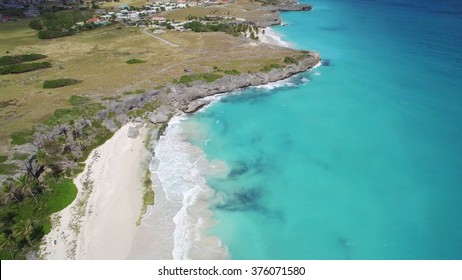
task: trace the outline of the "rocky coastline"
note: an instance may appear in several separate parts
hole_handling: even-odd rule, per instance
[[[251,86],[258,86],[285,79],[318,65],[321,59],[319,54],[313,51],[300,51],[296,58],[287,57],[282,65],[272,64],[263,68],[259,72],[239,73],[228,74],[211,82],[198,80],[187,83],[176,82],[168,84],[161,88],[148,90],[140,94],[126,95],[115,98],[109,98],[96,102],[87,97],[73,96],[75,100],[72,109],[63,109],[53,116],[50,121],[35,126],[33,135],[27,136],[33,139],[30,143],[19,145],[12,145],[8,157],[14,159],[4,162],[19,167],[12,175],[0,175],[0,182],[6,190],[15,190],[14,186],[24,183],[32,188],[38,193],[46,192],[50,194],[50,185],[69,180],[84,170],[86,160],[92,151],[113,139],[120,131],[124,131],[125,136],[132,140],[139,138],[141,127],[156,129],[159,137],[171,118],[180,114],[189,114],[195,112],[210,102],[206,97],[233,91]],[[265,27],[281,23],[279,11],[309,9],[301,6],[290,0],[278,6],[269,6],[273,10],[268,10],[268,22],[261,22],[255,25]],[[246,44],[257,45],[249,39],[242,38]],[[14,158],[15,154],[21,155],[21,158]],[[125,130],[127,124],[134,124]],[[146,138],[142,143],[151,141]],[[284,48],[284,46],[273,46],[277,48]],[[151,135],[146,130],[144,135]],[[28,255],[27,258],[36,258]],[[35,197],[31,189],[30,193]]]
[[[316,65],[320,60],[320,56],[317,52],[306,51],[306,57],[293,64],[286,65],[282,68],[276,68],[266,72],[248,73],[236,75],[227,75],[213,82],[195,81],[191,85],[179,84],[168,84],[164,88],[156,90],[149,90],[142,94],[125,98],[119,101],[105,101],[101,104],[106,108],[99,111],[93,116],[86,116],[75,120],[71,123],[59,124],[52,127],[43,125],[36,128],[32,143],[14,146],[10,151],[11,155],[15,153],[30,155],[26,160],[15,160],[10,162],[23,168],[12,176],[0,175],[0,183],[10,178],[15,180],[25,174],[36,180],[51,166],[45,166],[36,158],[39,151],[54,155],[67,155],[65,156],[54,156],[54,162],[52,168],[58,171],[78,168],[78,160],[88,153],[88,149],[93,149],[101,129],[92,129],[96,123],[112,134],[127,122],[143,122],[157,124],[165,123],[174,115],[180,112],[193,113],[208,103],[203,98],[212,95],[232,91],[250,86],[256,86],[284,79],[298,73],[303,72]],[[281,24],[280,11],[310,11],[313,6],[306,4],[300,4],[295,0],[284,0],[276,5],[263,5],[260,9],[268,12],[267,20],[253,23],[257,26],[264,27]],[[147,111],[140,114],[132,114],[135,110],[142,111],[147,104],[155,104],[156,109],[152,112]],[[64,140],[61,145],[53,145]]]
[[[160,90],[149,90],[143,94],[129,97],[121,101],[104,104],[106,108],[100,111],[93,117],[76,119],[72,124],[68,123],[57,125],[50,129],[45,127],[37,129],[32,143],[14,147],[13,151],[31,155],[23,164],[23,170],[14,175],[14,179],[26,174],[35,179],[40,179],[42,174],[50,168],[61,171],[77,168],[78,163],[75,159],[81,158],[88,150],[96,140],[98,132],[92,127],[102,125],[104,130],[115,132],[123,125],[129,122],[160,124],[167,123],[171,116],[182,113],[193,113],[208,103],[205,97],[232,91],[251,86],[256,86],[282,80],[309,69],[319,63],[321,57],[317,52],[306,52],[306,57],[296,63],[280,68],[273,69],[268,72],[247,73],[238,75],[228,75],[210,83],[195,81],[191,85],[179,84],[169,84]],[[37,154],[40,150],[48,154],[55,155],[62,155],[67,154],[68,156],[57,157],[52,166],[45,166],[40,161]],[[146,111],[140,116],[135,117],[129,113],[142,109],[149,103],[154,103],[158,105],[154,111]]]

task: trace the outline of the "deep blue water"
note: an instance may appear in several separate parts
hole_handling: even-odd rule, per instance
[[[185,125],[201,127],[187,138],[203,150],[209,159],[225,161],[231,170],[225,178],[209,176],[206,183],[216,191],[210,208],[217,223],[208,233],[218,236],[228,248],[231,259],[462,259],[462,1],[358,0],[317,0],[308,2],[314,5],[314,11],[282,13],[283,21],[289,25],[273,28],[298,48],[317,50],[330,64],[295,77],[284,85],[249,89],[228,96],[185,121]]]

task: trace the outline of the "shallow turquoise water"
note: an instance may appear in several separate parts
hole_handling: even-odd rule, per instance
[[[462,5],[459,0],[440,3],[433,1],[396,1],[321,0],[309,2],[316,8],[311,12],[283,13],[283,20],[288,26],[274,28],[298,48],[317,50],[330,64],[292,78],[284,85],[248,89],[228,96],[185,121],[184,125],[200,123],[200,129],[188,139],[204,150],[208,158],[226,161],[231,171],[226,178],[208,177],[207,184],[216,191],[211,206],[216,225],[209,233],[218,236],[228,248],[232,259],[462,259],[462,41]]]

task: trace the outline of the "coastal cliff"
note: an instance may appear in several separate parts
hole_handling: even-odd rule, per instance
[[[237,75],[228,75],[210,83],[199,81],[192,82],[191,85],[179,84],[170,84],[159,90],[150,90],[143,94],[130,97],[118,102],[109,102],[105,104],[106,108],[97,112],[95,116],[75,120],[71,123],[55,125],[51,130],[43,129],[36,132],[34,136],[35,139],[33,143],[17,147],[15,150],[34,154],[24,163],[24,173],[16,175],[18,177],[25,173],[38,180],[44,172],[51,169],[55,171],[62,171],[78,167],[76,159],[85,157],[97,142],[107,138],[121,126],[129,122],[136,122],[163,123],[167,122],[171,116],[182,112],[191,113],[196,111],[209,102],[204,97],[232,91],[250,86],[256,86],[278,81],[307,70],[318,64],[321,56],[315,52],[306,52],[306,56],[296,63],[289,64],[281,68],[274,68],[267,72],[248,73]],[[40,158],[44,153],[53,156],[53,163],[46,167]],[[155,109],[151,111],[147,107],[155,103]],[[40,150],[42,155],[37,156]]]
[[[285,79],[314,67],[320,60],[320,54],[310,51],[293,51],[274,59],[269,56],[268,62],[250,70],[219,70],[216,66],[203,69],[198,73],[185,74],[190,72],[185,68],[183,76],[214,77],[196,80],[192,79],[185,81],[179,78],[161,88],[147,90],[142,93],[120,94],[116,97],[97,99],[76,95],[71,97],[72,108],[58,110],[45,121],[35,126],[28,139],[28,144],[14,145],[8,152],[8,158],[13,158],[12,163],[20,167],[8,176],[0,175],[0,180],[4,185],[6,190],[11,190],[9,198],[17,200],[28,195],[17,192],[17,186],[21,184],[30,187],[30,197],[25,204],[39,207],[47,203],[46,198],[57,200],[52,194],[58,189],[68,193],[78,191],[70,179],[83,172],[85,166],[84,162],[94,150],[123,131],[125,136],[133,140],[138,138],[140,127],[144,124],[160,130],[159,135],[172,116],[187,113],[193,113],[209,103],[207,97],[248,87],[261,85]],[[40,214],[38,227],[51,227],[49,216],[67,206],[74,198],[70,196],[61,202],[60,207]],[[266,26],[280,23],[279,11],[284,8],[272,6],[268,13],[272,19],[262,25]],[[259,43],[246,38],[239,38],[243,48],[264,46],[263,41]],[[270,46],[284,53],[287,48],[279,46]],[[38,256],[32,255],[17,255],[21,258],[34,258]],[[31,247],[22,250],[21,254],[30,252]],[[37,236],[33,243],[39,243],[41,236]],[[135,125],[126,129],[128,123]],[[15,153],[22,158],[14,158]],[[63,184],[68,188],[64,191]]]
[[[315,66],[320,60],[320,55],[315,52],[308,52],[306,58],[298,62],[279,69],[275,68],[266,73],[262,72],[247,74],[235,75],[237,76],[229,75],[211,83],[197,82],[190,87],[183,85],[172,84],[167,87],[167,91],[163,91],[160,95],[161,100],[163,104],[170,104],[172,107],[181,109],[183,112],[188,113],[194,112],[207,103],[203,98],[208,96],[231,91],[251,86],[256,86],[273,82],[287,78],[293,75],[307,70]]]

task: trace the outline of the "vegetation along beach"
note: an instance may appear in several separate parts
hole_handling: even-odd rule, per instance
[[[0,259],[172,259],[291,260],[462,260],[462,109],[462,36],[462,6],[460,1],[402,0],[268,0],[154,1],[136,0],[96,2],[23,0],[0,0]]]
[[[0,178],[2,182],[1,211],[1,259],[125,259],[132,255],[140,257],[132,247],[145,225],[144,216],[156,207],[153,179],[148,168],[157,142],[164,132],[170,119],[175,116],[194,113],[211,101],[205,97],[248,87],[271,83],[310,69],[320,62],[320,55],[316,52],[289,48],[266,27],[281,23],[279,10],[310,11],[312,6],[289,1],[259,2],[238,0],[209,2],[147,2],[141,1],[80,3],[33,1],[2,1],[0,31],[0,112],[1,122],[0,139],[1,149]],[[173,258],[172,251],[161,257]]]

